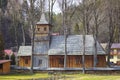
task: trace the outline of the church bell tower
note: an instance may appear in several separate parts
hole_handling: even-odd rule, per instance
[[[36,24],[35,31],[35,41],[34,39],[35,43],[34,41],[35,45],[35,54],[47,54],[48,49],[49,49],[50,35],[50,26],[45,17],[45,15],[43,12],[40,19]]]
[[[35,32],[35,41],[39,42],[44,41],[49,41],[50,37],[50,26],[45,17],[45,14],[43,12],[42,14],[39,22],[37,22]]]

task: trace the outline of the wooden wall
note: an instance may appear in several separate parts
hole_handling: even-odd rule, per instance
[[[67,67],[70,68],[78,68],[82,67],[82,56],[78,56],[70,55],[71,56],[67,56]]]
[[[90,68],[93,67],[93,55],[88,55],[86,56],[85,57],[85,66],[86,68]]]
[[[31,65],[31,57],[29,56],[20,56],[19,61],[19,66],[22,67],[30,67]],[[27,64],[26,61],[26,60],[28,60]]]
[[[98,67],[106,67],[107,63],[106,62],[106,56],[104,55],[101,55],[97,56],[98,61],[97,66]]]
[[[49,25],[43,25],[39,24],[41,25],[36,25],[36,29],[35,32],[38,33],[49,33]]]
[[[0,69],[0,74],[6,74],[10,73],[10,61],[8,62],[6,62],[2,64],[2,69]]]
[[[49,56],[49,66],[52,67],[56,67],[60,68],[64,67],[64,56],[60,55],[61,56]]]
[[[48,68],[48,56],[46,55],[34,55],[33,60],[34,61],[33,64],[34,67],[39,67],[40,69],[45,68],[43,69]]]
[[[82,56],[78,55],[71,55],[67,56],[67,67],[70,68],[81,68],[82,66]],[[56,56],[49,56],[49,63],[50,67],[58,67],[59,68],[64,67],[64,60],[64,56],[58,56],[60,55]],[[88,68],[92,68],[93,66],[94,61],[93,60],[93,55],[88,55],[86,56],[85,57],[85,67]],[[97,56],[98,60],[97,67],[105,67],[106,65],[106,60],[105,55],[101,55]],[[63,64],[60,63],[60,59],[62,59],[63,60]]]

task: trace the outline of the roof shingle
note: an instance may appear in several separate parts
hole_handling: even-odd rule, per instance
[[[82,55],[83,51],[83,35],[69,35],[67,38],[67,55]],[[65,47],[65,39],[63,35],[59,36],[52,36],[50,48],[48,52],[48,55],[64,55]],[[85,54],[88,55],[93,55],[95,50],[94,43],[94,39],[92,35],[86,35],[85,38],[86,36],[85,47]],[[100,44],[97,42],[97,54],[105,54],[105,53]]]
[[[120,48],[120,43],[113,43],[111,47],[112,48]]]
[[[17,56],[30,56],[32,53],[32,46],[20,46]]]

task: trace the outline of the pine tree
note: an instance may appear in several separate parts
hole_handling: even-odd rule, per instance
[[[0,35],[0,59],[3,59],[4,55],[4,50],[3,52],[4,48],[4,42],[1,32]]]
[[[0,0],[0,8],[1,8],[4,13],[5,11],[7,6],[8,0]]]
[[[15,56],[14,52],[11,56],[11,60],[12,60],[11,64],[14,65],[15,65]]]

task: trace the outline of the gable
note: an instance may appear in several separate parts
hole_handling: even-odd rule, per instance
[[[17,56],[30,56],[32,53],[32,46],[20,46]]]

